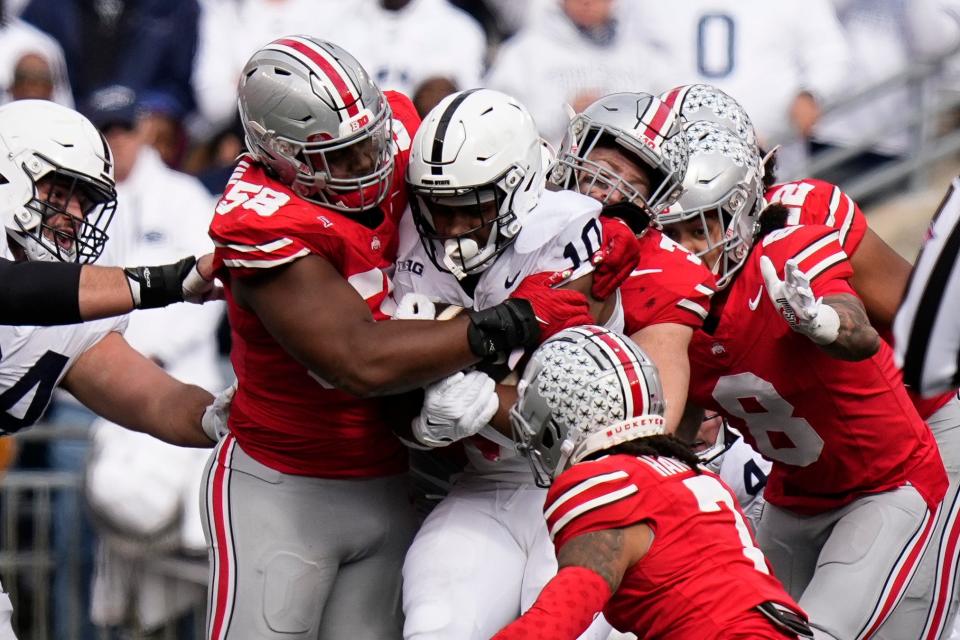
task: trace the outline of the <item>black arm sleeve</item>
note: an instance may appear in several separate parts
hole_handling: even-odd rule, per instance
[[[50,325],[71,324],[81,322],[79,306],[79,293],[81,265],[77,264],[37,262],[16,262],[0,259],[0,325]]]

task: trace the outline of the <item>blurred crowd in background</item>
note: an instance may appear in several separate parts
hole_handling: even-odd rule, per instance
[[[954,53],[960,41],[960,0],[687,0],[671,3],[637,0],[0,0],[0,99],[44,98],[81,110],[105,133],[115,155],[119,205],[102,264],[161,263],[210,249],[206,231],[217,200],[245,143],[236,111],[236,87],[243,64],[260,46],[280,36],[302,33],[335,41],[356,56],[382,88],[408,93],[422,115],[450,92],[483,85],[512,94],[530,108],[546,141],[558,145],[571,115],[605,94],[623,90],[657,93],[680,84],[707,82],[726,91],[747,107],[765,148],[784,141],[780,169],[788,173],[813,155],[845,147],[855,149],[825,178],[840,183],[916,152],[908,118],[918,97],[904,84],[852,110],[830,111],[830,105],[930,59]],[[153,576],[136,563],[158,549],[191,553],[206,562],[195,499],[206,451],[184,451],[97,421],[68,398],[60,398],[47,423],[93,428],[91,436],[24,448],[16,465],[85,473],[87,505],[79,505],[75,494],[58,495],[53,504],[53,543],[58,557],[80,557],[79,575],[55,571],[51,594],[54,622],[49,638],[97,637],[95,629],[136,625],[150,630],[175,619],[204,598],[202,586],[167,588],[168,577]],[[132,315],[126,338],[176,376],[215,391],[230,381],[222,305],[182,305]],[[960,61],[950,58],[925,89],[948,101],[960,93]],[[932,125],[939,134],[957,128],[947,117]],[[68,601],[80,609],[81,629]]]

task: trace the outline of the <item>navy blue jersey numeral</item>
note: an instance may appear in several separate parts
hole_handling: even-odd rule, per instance
[[[51,395],[60,375],[69,361],[68,357],[48,350],[27,372],[19,381],[0,395],[0,430],[4,433],[13,433],[36,422],[40,417],[50,401]],[[8,411],[36,386],[36,392],[25,414],[20,418],[10,415]]]
[[[734,20],[729,14],[704,14],[697,23],[697,64],[698,72],[702,77],[710,79],[718,79],[726,77],[732,73],[735,66],[735,40],[736,32]]]

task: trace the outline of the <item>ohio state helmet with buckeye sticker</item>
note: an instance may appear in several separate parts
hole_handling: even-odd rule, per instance
[[[581,326],[562,331],[544,342],[533,354],[518,385],[518,399],[509,414],[517,449],[528,458],[538,486],[548,486],[566,468],[597,452],[631,440],[663,434],[665,403],[657,369],[647,355],[631,340],[619,334],[598,326]]]
[[[288,36],[271,42],[252,55],[243,70],[238,89],[238,106],[248,149],[282,181],[304,198],[331,208],[347,212],[361,212],[379,205],[389,195],[394,164],[394,151],[392,143],[392,113],[385,96],[354,57],[335,44],[307,36]]]

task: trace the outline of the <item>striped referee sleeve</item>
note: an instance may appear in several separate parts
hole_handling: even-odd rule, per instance
[[[910,278],[905,296],[894,322],[894,335],[897,364],[903,368],[904,382],[927,397],[960,386],[960,285],[960,177],[953,180],[933,219],[925,241]]]

